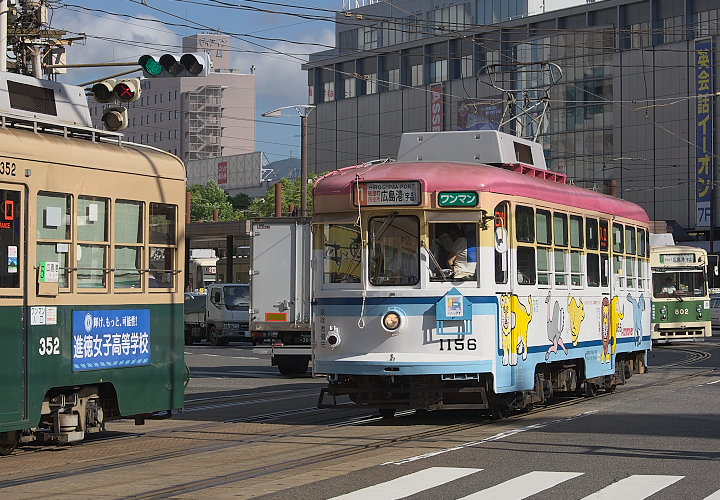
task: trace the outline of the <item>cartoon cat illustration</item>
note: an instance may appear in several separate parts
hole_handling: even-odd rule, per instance
[[[601,363],[610,362],[611,357],[609,344],[610,344],[610,302],[607,297],[604,297],[602,301],[601,312],[601,337],[603,349],[601,357]]]
[[[528,295],[528,307],[526,308],[520,301],[518,296],[513,294],[511,297],[511,310],[514,318],[511,335],[512,339],[511,345],[512,351],[510,364],[513,365],[517,364],[517,355],[521,354],[523,360],[527,359],[528,349],[528,328],[533,316],[533,308],[532,297]]]
[[[621,321],[624,317],[624,308],[620,311],[619,304],[620,300],[618,296],[614,296],[612,299],[611,308],[611,321],[610,336],[611,354],[615,354],[617,343],[617,335],[621,327]]]
[[[633,323],[635,344],[639,346],[642,341],[643,332],[642,323],[642,313],[646,307],[644,296],[642,293],[636,301],[628,292],[627,299],[631,304],[633,308]]]
[[[546,302],[548,309],[548,315],[547,332],[548,340],[553,343],[546,352],[545,359],[548,360],[551,353],[557,353],[560,346],[567,355],[568,351],[563,342],[562,335],[565,324],[564,310],[560,306],[557,300],[553,301],[549,292],[545,302]],[[551,311],[551,303],[553,304]]]
[[[510,295],[502,295],[501,300],[500,315],[501,335],[502,347],[503,351],[502,364],[505,366],[510,365],[512,337],[511,335],[512,327],[511,300]]]

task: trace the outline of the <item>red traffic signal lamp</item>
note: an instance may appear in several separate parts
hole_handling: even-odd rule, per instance
[[[140,97],[141,91],[140,78],[131,78],[122,80],[114,86],[114,92],[118,100],[122,102],[132,102],[138,100]]]
[[[145,78],[171,77],[208,76],[212,63],[209,54],[202,52],[197,53],[173,54],[164,54],[160,56],[148,55],[144,55],[139,58],[138,63],[142,67]]]

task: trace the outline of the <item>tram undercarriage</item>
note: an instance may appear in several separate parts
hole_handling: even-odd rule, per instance
[[[544,404],[555,394],[595,396],[600,388],[610,393],[619,385],[623,384],[635,373],[645,373],[644,352],[620,353],[616,356],[615,371],[612,375],[586,378],[583,360],[579,360],[537,365],[533,390],[496,393],[493,389],[493,373],[437,375],[395,376],[341,375],[328,377],[328,387],[321,389],[318,404],[318,408],[331,408],[339,406],[336,399],[346,395],[352,402],[361,407],[378,409],[382,415],[392,415],[396,410],[413,409],[419,410],[460,409],[479,409],[498,419],[510,413],[529,410],[533,405]]]

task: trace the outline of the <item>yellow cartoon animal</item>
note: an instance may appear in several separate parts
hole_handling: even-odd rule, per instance
[[[511,334],[512,326],[511,303],[510,295],[502,295],[501,299],[500,318],[502,347],[503,351],[502,363],[505,367],[510,363],[512,338]]]
[[[526,308],[520,301],[518,296],[513,294],[511,297],[511,310],[514,316],[511,335],[511,354],[510,365],[517,365],[517,355],[522,353],[522,359],[526,360],[528,351],[528,328],[533,316],[533,310],[532,297],[528,296],[528,307]]]
[[[568,313],[570,318],[571,330],[571,339],[574,346],[578,345],[581,324],[585,316],[584,305],[581,299],[576,299],[572,297],[568,296],[569,301],[568,308]]]
[[[621,326],[621,321],[624,317],[624,307],[622,312],[619,307],[619,296],[612,297],[611,306],[611,325],[610,332],[611,350],[611,354],[615,354],[617,342],[617,333]]]

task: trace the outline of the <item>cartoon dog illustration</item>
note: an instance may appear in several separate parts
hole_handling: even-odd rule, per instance
[[[610,362],[611,356],[609,352],[610,336],[610,302],[607,297],[604,297],[602,301],[601,310],[601,336],[603,349],[601,357],[601,363]]]
[[[582,299],[578,299],[568,296],[569,301],[568,306],[568,314],[570,319],[571,331],[571,339],[574,346],[578,345],[581,324],[585,317],[584,305]]]
[[[620,300],[618,296],[613,296],[611,304],[611,318],[610,316],[611,323],[610,334],[611,350],[611,354],[614,355],[616,350],[617,340],[617,334],[621,327],[621,321],[624,317],[624,306],[622,310],[620,310],[619,305]]]
[[[557,353],[559,345],[567,355],[568,351],[564,344],[562,338],[565,322],[564,310],[560,308],[559,302],[556,299],[553,304],[550,292],[549,292],[545,302],[546,302],[548,310],[548,314],[547,333],[548,339],[552,344],[546,353],[545,357],[546,361],[550,358],[550,353]],[[552,304],[552,312],[551,309],[551,302]]]
[[[628,292],[627,299],[631,304],[633,308],[633,314],[634,336],[636,346],[639,346],[642,341],[643,332],[642,325],[642,313],[646,307],[644,296],[642,293],[636,301]]]

